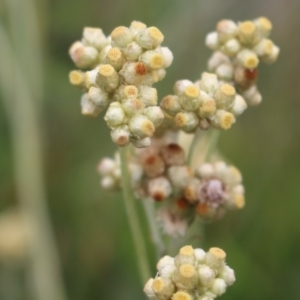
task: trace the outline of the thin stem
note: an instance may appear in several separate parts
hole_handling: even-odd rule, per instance
[[[150,227],[151,235],[152,240],[156,248],[157,259],[160,259],[165,253],[165,249],[164,242],[161,235],[160,230],[155,219],[155,212],[154,203],[152,199],[144,199],[146,200],[142,200],[145,212],[147,217],[148,223]]]
[[[130,177],[128,169],[127,151],[127,147],[118,149],[120,150],[121,165],[122,177],[122,185],[123,197],[126,211],[128,219],[136,250],[137,257],[140,274],[143,285],[151,276],[150,268],[149,268],[146,250],[146,247],[143,234],[141,228],[134,200],[132,196],[131,190]]]
[[[206,151],[205,161],[210,161],[213,154],[215,153],[217,146],[220,135],[220,130],[212,130],[209,137],[208,142],[207,153]]]
[[[189,149],[187,160],[187,164],[190,165],[191,165],[196,148],[198,144],[199,140],[200,139],[202,135],[202,131],[198,129],[194,135],[192,142]]]

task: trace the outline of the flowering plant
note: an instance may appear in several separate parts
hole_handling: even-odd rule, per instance
[[[162,46],[164,37],[160,30],[137,21],[132,22],[129,27],[117,27],[107,38],[100,28],[84,28],[82,40],[74,43],[68,52],[78,69],[70,72],[70,82],[83,91],[81,106],[83,114],[95,117],[105,110],[104,118],[111,131],[112,141],[120,148],[114,158],[103,158],[98,166],[102,188],[110,190],[122,190],[136,248],[142,280],[146,281],[150,276],[145,244],[136,209],[136,197],[143,203],[159,258],[168,252],[162,233],[174,240],[187,236],[193,223],[199,226],[198,221],[208,223],[221,219],[227,211],[245,207],[245,192],[240,171],[235,167],[226,163],[216,147],[219,132],[230,128],[249,105],[258,105],[263,99],[256,85],[259,61],[271,63],[277,60],[279,49],[269,38],[273,24],[266,18],[262,17],[251,21],[239,22],[224,19],[218,23],[215,30],[206,36],[206,45],[214,51],[208,62],[208,72],[203,72],[196,82],[186,79],[175,82],[173,93],[162,98],[158,105],[158,91],[152,86],[165,77],[167,68],[172,64],[173,56],[169,48]],[[157,265],[158,273],[155,279],[148,280],[144,290],[149,299],[169,300],[209,300],[221,295],[235,280],[234,271],[225,264],[225,252],[218,248],[211,248],[206,254],[202,249],[186,246],[181,249],[176,257],[164,256]]]

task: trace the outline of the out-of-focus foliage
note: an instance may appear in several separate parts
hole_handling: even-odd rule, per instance
[[[272,38],[281,49],[279,60],[271,67],[261,65],[259,71],[259,88],[263,96],[263,103],[258,108],[250,108],[233,128],[221,136],[220,147],[224,155],[242,171],[246,190],[247,204],[243,211],[234,212],[224,220],[206,227],[206,237],[202,248],[220,247],[228,253],[228,262],[236,271],[237,282],[222,299],[300,299],[299,279],[300,275],[300,187],[298,182],[300,177],[300,86],[299,82],[300,64],[299,56],[300,50],[299,21],[300,0],[254,0],[250,1],[224,0],[157,0],[149,1],[127,0],[65,0],[37,1],[42,34],[45,65],[45,79],[42,122],[45,175],[49,206],[59,248],[69,298],[73,300],[116,299],[143,299],[142,289],[139,282],[135,255],[120,195],[113,195],[103,192],[99,186],[96,165],[102,156],[111,156],[116,149],[109,137],[109,131],[102,118],[88,119],[80,115],[80,93],[68,83],[68,72],[74,67],[68,56],[68,48],[73,41],[80,38],[83,26],[100,26],[107,35],[118,25],[128,25],[135,19],[158,27],[165,34],[165,44],[173,51],[174,61],[164,81],[156,85],[160,98],[172,91],[173,81],[187,77],[196,80],[205,69],[210,52],[204,45],[205,34],[214,29],[216,22],[221,19],[245,20],[264,15],[273,22]],[[0,205],[1,211],[17,203],[13,173],[13,164],[9,123],[0,101]],[[0,286],[13,291],[16,287],[11,282],[26,290],[25,277],[13,266],[2,263],[0,267]],[[0,299],[25,299],[22,293],[10,298],[7,291]],[[154,253],[148,240],[150,256],[154,267]],[[1,16],[5,19],[5,6],[0,5]]]

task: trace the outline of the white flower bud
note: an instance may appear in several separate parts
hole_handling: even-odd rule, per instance
[[[115,168],[115,161],[109,158],[103,158],[100,162],[97,167],[97,171],[101,174],[100,175],[104,176],[112,173]]]
[[[130,28],[131,31],[135,34],[139,33],[138,32],[147,28],[146,24],[143,23],[139,21],[132,21],[129,28]]]
[[[250,87],[250,88],[243,92],[243,95],[246,100],[247,100],[248,104],[255,106],[260,104],[262,100],[262,97],[258,90],[256,85],[254,85]]]
[[[189,182],[193,176],[193,173],[191,169],[187,166],[171,166],[168,171],[168,175],[172,184],[174,188],[180,190],[185,189]]]
[[[157,79],[156,83],[157,82],[160,81],[164,79],[166,75],[166,70],[162,68],[154,71],[152,72],[155,72]]]
[[[175,287],[171,280],[172,279],[167,278],[157,277],[153,280],[152,285],[152,289],[157,297],[161,300],[166,300],[170,299],[175,290]]]
[[[225,54],[231,57],[233,57],[240,51],[241,47],[241,46],[238,40],[236,39],[230,39],[221,47],[221,51]]]
[[[173,263],[173,265],[168,264],[170,265],[166,265],[162,268],[161,268],[160,272],[160,276],[165,278],[169,278],[171,279],[176,269],[176,267]]]
[[[257,42],[258,40],[258,35],[257,28],[253,22],[251,21],[244,21],[246,22],[239,23],[238,30],[238,35],[239,39],[242,44],[247,46],[251,46]]]
[[[197,176],[199,176],[201,178],[210,178],[214,176],[214,168],[212,164],[208,163],[204,163],[198,167],[195,172]]]
[[[146,138],[135,140],[136,139],[131,139],[132,144],[137,148],[145,148],[150,146],[151,144],[151,139],[150,137],[146,137]]]
[[[145,85],[141,85],[140,87],[139,85],[138,91],[139,99],[143,102],[146,107],[150,106],[154,106],[157,105],[157,98],[158,98],[156,89]]]
[[[217,110],[216,113],[211,121],[211,123],[216,127],[225,130],[229,129],[234,122],[235,124],[235,118],[233,114],[224,110]]]
[[[96,78],[96,82],[99,87],[105,91],[109,93],[116,89],[118,87],[119,83],[119,78],[118,74],[114,68],[110,65],[106,64],[104,65],[100,65],[98,69],[98,73]]]
[[[173,60],[173,54],[169,48],[167,47],[159,47],[156,51],[160,53],[163,56],[164,62],[163,68],[167,68],[172,64]]]
[[[226,265],[218,276],[220,278],[224,280],[227,286],[231,286],[236,280],[234,270],[228,266]]]
[[[194,83],[189,80],[179,80],[177,81],[176,81],[174,86],[173,89],[175,94],[179,95],[183,94],[186,88],[187,87],[193,85],[193,84]]]
[[[206,265],[200,265],[198,269],[199,283],[200,286],[204,287],[208,287],[214,282],[215,278],[215,272],[213,269]]]
[[[211,287],[210,286],[210,291],[217,296],[220,296],[226,292],[226,288],[227,288],[226,284],[224,280],[220,278],[216,278],[213,283]]]
[[[194,111],[198,109],[200,105],[200,100],[199,98],[200,92],[199,88],[194,85],[190,85],[185,88],[184,92],[180,95],[179,100],[181,106],[184,110],[189,111]]]
[[[201,76],[201,81],[198,82],[198,83],[200,90],[204,91],[208,93],[212,93],[213,92],[218,88],[219,84],[217,77],[215,74],[203,72]]]
[[[119,71],[122,67],[125,61],[125,59],[122,52],[121,52],[119,48],[115,47],[112,48],[111,47],[107,53],[107,54],[105,62],[106,64],[110,64],[115,70]]]
[[[235,99],[236,93],[235,89],[232,85],[228,84],[222,84],[216,91],[214,94],[214,97],[216,102],[217,108],[226,109],[228,109],[233,103]]]
[[[69,54],[71,58],[75,64],[78,68],[88,68],[93,66],[97,64],[98,58],[98,53],[96,49],[92,47],[88,46],[84,46],[81,42],[76,42],[71,45],[71,46],[69,50]]]
[[[123,50],[124,56],[125,57],[127,61],[136,61],[141,56],[143,52],[143,48],[135,42],[131,42],[133,43],[128,44],[126,48]]]
[[[138,90],[136,86],[132,85],[123,85],[119,86],[114,95],[114,100],[119,102],[123,100],[130,99],[134,99],[138,98]]]
[[[263,61],[267,63],[272,63],[276,61],[280,52],[280,51],[279,47],[273,44],[272,50],[270,54],[270,55],[263,57],[262,58]]]
[[[190,182],[188,184],[184,191],[184,196],[190,203],[194,203],[198,201],[197,191],[199,187],[200,183],[200,180],[196,178],[192,178]]]
[[[254,20],[254,22],[256,26],[260,36],[263,38],[267,38],[269,36],[272,29],[272,24],[270,20],[264,17],[257,18],[259,19]]]
[[[222,249],[218,248],[210,248],[206,255],[205,260],[207,265],[217,272],[218,272],[225,266],[225,262],[226,254]]]
[[[112,48],[111,45],[108,45],[102,49],[99,55],[99,63],[105,63],[107,54],[110,49]]]
[[[195,300],[195,297],[192,295],[184,291],[178,291],[174,294],[173,295],[172,300]]]
[[[110,102],[108,95],[108,94],[99,88],[92,86],[89,89],[88,93],[88,97],[91,102],[92,102],[96,105],[104,108],[108,106]]]
[[[161,156],[157,155],[149,155],[151,156],[147,156],[143,161],[143,165],[145,172],[146,173],[148,177],[155,177],[162,174],[165,170],[165,164]]]
[[[202,118],[207,118],[213,116],[216,110],[216,102],[214,99],[204,92],[201,91],[200,98],[200,106],[197,112],[198,116]]]
[[[178,144],[172,143],[165,146],[161,149],[161,155],[167,165],[172,166],[176,165],[179,166],[184,164],[185,162],[185,155],[184,151]]]
[[[205,41],[205,45],[209,48],[213,50],[217,50],[219,46],[219,42],[218,33],[216,32],[209,32],[211,33],[207,34]]]
[[[108,126],[113,127],[118,126],[124,123],[125,121],[125,113],[120,103],[116,102],[112,102],[114,103],[111,103],[105,115],[104,120],[107,122]]]
[[[119,73],[120,75],[126,83],[131,85],[135,85],[137,86],[142,84],[145,79],[145,75],[148,73],[147,68],[143,63],[139,62],[128,62],[123,65],[123,67]]]
[[[153,292],[152,286],[154,279],[152,278],[150,279],[149,279],[144,287],[143,292],[144,290],[144,292],[150,300],[154,300],[158,299],[155,295],[154,290]]]
[[[196,270],[193,265],[189,264],[183,264],[177,269],[176,269],[173,275],[172,279],[178,289],[191,290],[195,289],[197,285],[198,281],[198,275]]]
[[[92,86],[95,86],[96,84],[96,78],[98,73],[98,69],[97,68],[90,71],[85,72],[85,84],[88,89]]]
[[[259,61],[255,52],[252,51],[247,49],[242,49],[237,55],[237,61],[243,66],[248,69],[253,69],[257,67],[259,63]]]
[[[210,72],[214,72],[219,66],[225,63],[230,63],[230,61],[228,57],[221,52],[219,51],[215,51],[217,52],[214,52],[208,62],[208,69]]]
[[[216,68],[215,72],[219,79],[227,81],[232,81],[234,73],[234,67],[232,63],[224,63],[217,67],[217,70]]]
[[[155,130],[155,126],[154,125],[146,116],[140,115],[135,115],[129,122],[129,128],[132,135],[138,139],[142,139],[146,137],[152,137]]]
[[[83,30],[83,37],[82,42],[84,45],[93,47],[97,49],[98,51],[103,49],[108,43],[108,41],[106,37],[103,33],[102,29],[98,28],[86,27]]]
[[[175,118],[174,122],[175,121],[176,126],[183,130],[187,132],[191,131],[196,128],[199,122],[199,120],[196,114],[192,112],[180,112],[176,114]]]
[[[88,99],[88,97],[87,93],[86,93],[82,95],[81,100],[81,111],[83,115],[88,116],[95,117],[99,115],[102,110],[102,108],[96,105]]]
[[[148,106],[144,111],[144,115],[148,117],[151,122],[153,123],[156,128],[160,126],[162,124],[164,117],[164,115],[160,107],[156,106]]]
[[[235,99],[233,105],[230,109],[230,110],[235,116],[238,115],[242,114],[247,107],[247,104],[243,97],[237,94],[235,97]]]
[[[196,261],[196,259],[193,247],[191,246],[185,246],[180,249],[178,254],[177,255],[174,259],[174,262],[177,268],[178,268],[182,265],[188,264],[189,265],[194,265]]]
[[[104,176],[101,180],[100,185],[101,183],[102,188],[106,190],[112,190],[116,188],[116,181],[114,177],[110,176]]]
[[[129,129],[127,125],[122,125],[124,126],[119,126],[113,129],[110,134],[111,134],[111,137],[114,143],[121,147],[126,146],[130,143],[130,134]]]
[[[228,171],[228,165],[223,161],[218,161],[214,163],[215,176],[216,176],[223,180],[227,177]]]
[[[159,273],[161,272],[161,269],[167,265],[174,265],[174,258],[170,256],[166,255],[160,259],[157,264],[156,267]]]
[[[267,57],[271,55],[274,44],[273,43],[270,39],[263,39],[256,45],[255,46],[253,49],[259,57]]]
[[[241,184],[236,185],[233,189],[233,193],[242,194],[246,193],[245,192],[245,189],[243,185]]]
[[[112,31],[111,36],[111,45],[114,47],[124,48],[130,43],[133,41],[134,35],[130,29],[126,27],[122,26],[119,26]]]
[[[128,98],[130,99],[123,100],[122,103],[122,107],[125,113],[128,117],[131,117],[137,114],[141,114],[144,110],[144,105],[141,100],[133,98]]]
[[[156,48],[163,42],[164,38],[163,34],[161,32],[158,28],[154,27],[149,27],[138,32],[136,38],[137,43],[143,48],[148,49],[154,49]]]
[[[77,87],[81,88],[85,88],[85,73],[80,71],[74,70],[69,73],[69,80],[71,84]]]
[[[151,198],[153,198],[155,201],[160,202],[164,200],[170,196],[172,192],[172,188],[170,183],[166,177],[161,176],[150,180],[149,179],[148,186],[148,192]]]
[[[194,253],[196,258],[196,262],[199,264],[203,264],[205,259],[206,253],[203,249],[197,248],[195,250],[194,248]]]
[[[159,53],[155,51],[146,51],[140,56],[139,60],[146,65],[149,70],[156,70],[162,68],[164,65],[164,60],[163,56]]]
[[[219,40],[223,43],[235,37],[238,29],[236,23],[231,20],[226,20],[226,19],[218,22],[216,30],[217,30]]]
[[[161,102],[160,105],[161,107],[164,111],[172,116],[174,116],[179,112],[181,111],[181,106],[179,102],[179,97],[175,95],[169,95],[165,97],[164,97]]]

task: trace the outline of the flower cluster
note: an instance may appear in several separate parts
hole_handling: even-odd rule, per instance
[[[261,103],[262,97],[256,86],[257,72],[257,68],[260,61],[268,63],[272,63],[277,60],[280,50],[269,38],[272,28],[271,22],[265,16],[251,21],[247,21],[236,23],[231,20],[223,20],[218,23],[216,27],[216,31],[209,33],[206,38],[206,45],[211,49],[215,51],[209,61],[208,66],[209,71],[216,73],[221,80],[232,82],[240,89],[243,96],[252,106]]]
[[[197,216],[204,222],[209,222],[217,220],[224,216],[227,210],[240,209],[245,205],[244,192],[244,188],[242,184],[242,177],[238,169],[233,166],[229,166],[224,161],[219,161],[212,163],[203,163],[194,171],[187,165],[185,153],[183,149],[175,140],[176,134],[167,131],[162,137],[153,139],[151,146],[143,149],[134,149],[128,158],[128,164],[131,177],[131,185],[133,192],[137,198],[147,201],[165,202],[157,211],[158,220],[164,232],[169,235],[175,236],[180,235],[184,235],[191,221]],[[120,188],[120,176],[121,172],[118,155],[114,160],[105,157],[100,163],[98,168],[99,172],[102,177],[101,183],[102,187],[109,190]]]
[[[165,113],[174,118],[175,124],[181,129],[187,132],[192,132],[199,127],[203,130],[205,130],[211,127],[225,130],[230,128],[235,121],[235,116],[239,115],[248,107],[243,97],[236,93],[235,88],[230,84],[219,81],[216,75],[211,73],[203,73],[200,80],[194,83],[188,80],[180,80],[175,83],[174,88],[175,95],[169,95],[162,99],[161,103],[161,107]]]
[[[221,248],[210,248],[207,253],[201,249],[194,249],[190,246],[186,246],[181,248],[179,252],[175,258],[168,256],[164,256],[157,264],[157,276],[148,280],[143,290],[150,300],[211,300],[223,295],[226,291],[227,287],[232,285],[235,281],[235,277],[234,270],[225,264],[226,253]]]
[[[145,147],[151,144],[150,136],[152,137],[156,128],[162,123],[164,116],[161,110],[157,105],[157,90],[151,86],[165,77],[166,73],[165,69],[171,65],[173,58],[172,52],[166,47],[161,47],[164,37],[157,27],[147,27],[144,23],[133,21],[129,28],[122,26],[115,28],[109,37],[105,37],[100,28],[84,28],[82,40],[74,43],[70,48],[69,53],[76,66],[83,69],[91,69],[85,72],[76,70],[70,72],[70,82],[81,89],[84,93],[81,100],[82,111],[83,115],[97,116],[102,111],[108,108],[105,116],[105,120],[111,129],[112,140],[119,146],[126,146],[131,142],[137,147]]]
[[[218,161],[213,163],[205,163],[199,166],[195,173],[196,175],[189,183],[185,189],[184,196],[189,202],[195,205],[195,209],[198,215],[205,221],[210,221],[222,217],[227,210],[243,208],[245,204],[244,191],[244,187],[242,184],[242,175],[236,167],[228,165],[222,161]]]

